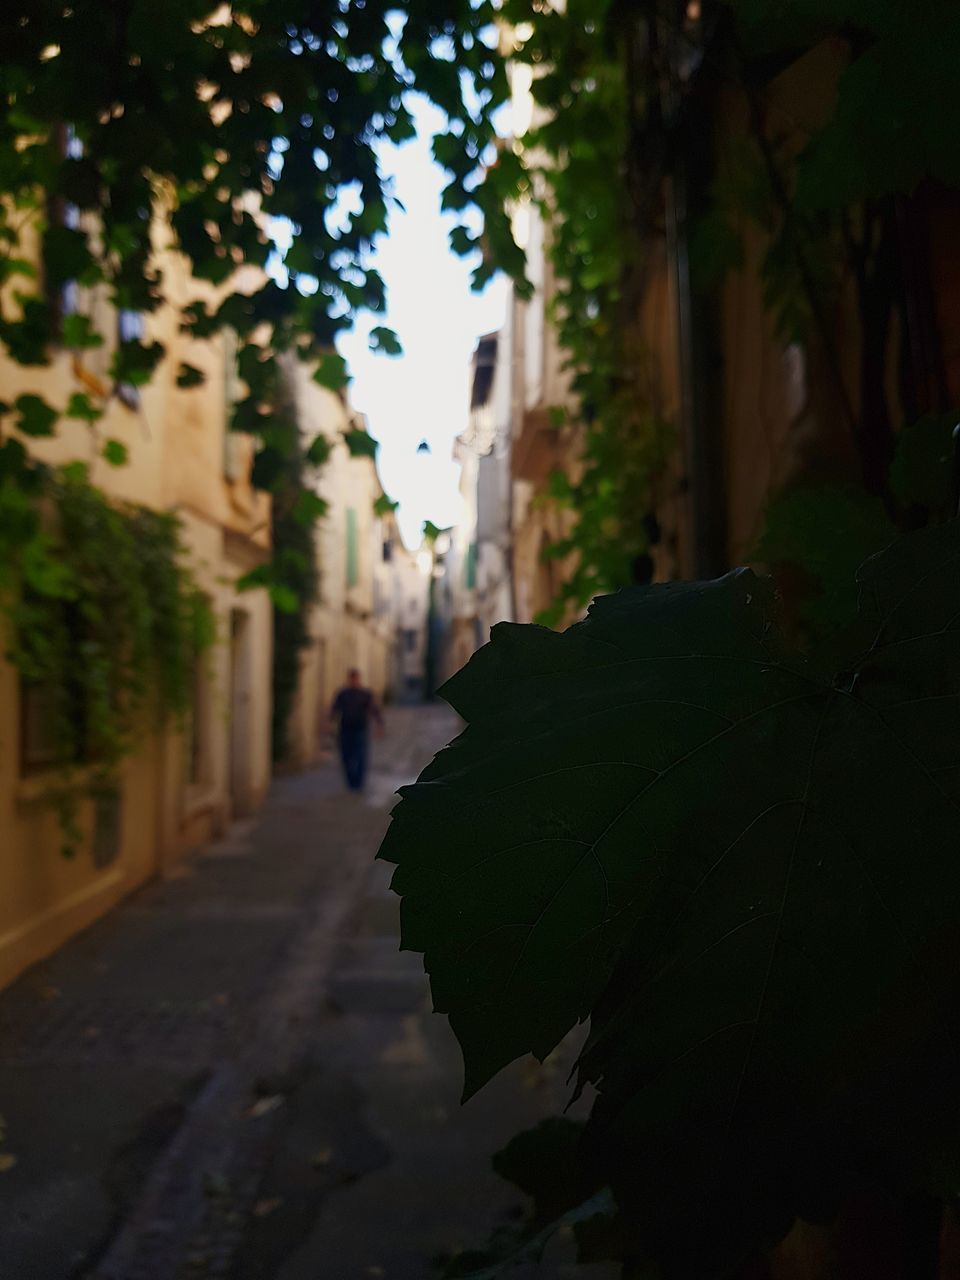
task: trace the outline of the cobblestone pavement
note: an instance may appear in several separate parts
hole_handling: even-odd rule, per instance
[[[388,890],[389,867],[372,862],[397,786],[410,780],[457,727],[445,707],[393,709],[364,797],[345,793],[333,765],[276,781],[262,813],[201,853],[175,877],[149,886],[0,995],[0,1112],[15,1165],[0,1175],[0,1280],[378,1280],[429,1280],[436,1258],[479,1243],[519,1198],[489,1170],[489,1155],[514,1132],[562,1106],[565,1059],[538,1067],[518,1063],[463,1109],[458,1106],[461,1061],[445,1020],[432,1015],[419,957],[397,951],[398,904]],[[537,1276],[565,1275],[564,1265],[547,1259]]]

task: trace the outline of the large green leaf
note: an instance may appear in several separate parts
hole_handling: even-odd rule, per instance
[[[960,1167],[957,1120],[926,1096],[943,1065],[935,1051],[954,1034],[960,899],[957,847],[960,764],[960,528],[955,522],[900,541],[861,569],[861,649],[835,671],[789,653],[777,635],[767,585],[745,570],[713,582],[638,588],[596,601],[587,620],[562,633],[505,624],[443,692],[470,727],[403,794],[380,855],[398,864],[393,887],[403,895],[403,946],[425,952],[436,1008],[447,1013],[465,1054],[467,1095],[519,1053],[546,1054],[577,1021],[593,1017],[580,1075],[600,1090],[592,1126],[609,1176],[649,1246],[685,1274],[708,1275],[752,1245],[786,1232],[810,1185],[855,1180],[868,1167],[878,1177],[954,1176]]]
[[[329,352],[320,356],[313,374],[313,380],[319,385],[333,391],[339,391],[347,385],[350,379],[346,369],[346,362],[337,353]]]
[[[343,438],[352,457],[366,457],[375,459],[378,447],[378,441],[371,436],[364,428],[352,428],[349,430],[341,433]]]
[[[896,529],[886,515],[881,502],[857,487],[834,484],[805,484],[784,489],[772,498],[765,514],[765,527],[752,555],[770,567],[803,576],[802,586],[793,586],[792,603],[804,624],[816,635],[850,623],[857,610],[856,570],[860,563],[893,541]]]
[[[377,326],[371,330],[369,342],[371,350],[391,356],[402,355],[403,349],[399,339],[394,331],[384,326]]]
[[[16,426],[24,434],[32,437],[53,436],[58,414],[42,397],[31,393],[23,393],[16,398],[14,405],[18,412]]]
[[[391,499],[388,495],[382,493],[374,500],[373,507],[374,514],[379,517],[384,517],[396,511],[399,506],[399,501]]]

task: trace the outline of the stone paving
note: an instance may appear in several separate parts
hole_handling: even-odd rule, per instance
[[[344,792],[333,764],[276,782],[262,812],[193,859],[177,877],[150,885],[0,996],[0,1112],[15,1165],[0,1175],[0,1280],[378,1280],[431,1280],[440,1257],[481,1243],[498,1220],[517,1211],[519,1196],[490,1172],[488,1157],[516,1131],[562,1106],[568,1053],[544,1065],[516,1064],[463,1109],[458,1104],[462,1067],[446,1021],[432,1014],[419,956],[398,952],[398,904],[388,890],[389,867],[372,862],[397,786],[411,779],[457,727],[449,710],[434,707],[392,709],[364,797]],[[546,1278],[568,1274],[560,1246],[532,1274]]]

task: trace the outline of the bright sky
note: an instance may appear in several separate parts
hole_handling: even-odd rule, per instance
[[[379,440],[378,466],[385,491],[401,504],[397,514],[407,546],[418,546],[423,522],[428,519],[441,527],[455,522],[459,510],[458,469],[452,460],[453,440],[467,423],[471,353],[479,336],[502,326],[508,289],[501,276],[479,296],[470,289],[470,267],[450,250],[448,236],[457,218],[439,211],[444,174],[431,158],[430,139],[443,125],[443,113],[419,97],[411,104],[419,137],[399,147],[391,146],[382,151],[383,171],[395,179],[395,193],[406,210],[392,209],[389,235],[381,240],[373,261],[388,286],[387,317],[360,317],[355,329],[337,343],[354,378],[349,391],[352,407],[367,415],[370,432]],[[373,353],[368,348],[369,329],[383,323],[397,332],[405,351],[399,358]],[[417,445],[426,438],[432,452],[418,455]]]

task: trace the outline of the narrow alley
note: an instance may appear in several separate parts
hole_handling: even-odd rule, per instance
[[[0,1144],[6,1157],[0,1204],[3,1280],[178,1280],[182,1277],[234,1277],[238,1280],[410,1280],[435,1274],[444,1257],[480,1243],[521,1197],[491,1172],[488,1159],[512,1134],[562,1103],[565,1068],[518,1064],[461,1110],[459,1052],[445,1020],[433,1015],[419,956],[397,952],[398,902],[388,890],[390,867],[372,861],[397,787],[411,779],[457,727],[453,715],[442,706],[392,709],[364,797],[344,792],[334,764],[277,780],[260,815],[187,862],[178,877],[154,883],[25,975],[0,997]]]

